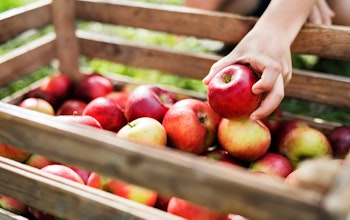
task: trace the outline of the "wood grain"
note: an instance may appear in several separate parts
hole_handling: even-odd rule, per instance
[[[33,3],[4,12],[0,14],[0,43],[3,43],[8,40],[16,36],[21,33],[33,28],[38,28],[42,27],[51,23],[50,8],[51,0],[42,0]]]

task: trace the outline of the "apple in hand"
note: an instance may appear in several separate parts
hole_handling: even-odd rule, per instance
[[[162,123],[166,131],[168,140],[168,145],[186,152],[197,154],[200,154],[206,151],[214,144],[217,139],[217,130],[218,124],[221,118],[214,112],[207,102],[196,99],[187,98],[178,101],[168,110],[164,116]]]
[[[57,119],[64,122],[81,124],[90,126],[102,129],[102,127],[100,123],[93,117],[88,115],[61,115],[54,117]]]
[[[164,127],[160,122],[153,118],[147,117],[142,117],[134,120],[128,123],[118,131],[116,137],[132,141],[150,146],[157,147],[165,147],[167,143],[167,134]]]
[[[0,156],[17,161],[18,162],[23,162],[25,161],[30,157],[31,153],[26,151],[19,148],[18,148],[8,145],[1,143],[0,144]]]
[[[94,99],[100,97],[104,96],[109,93],[113,91],[113,85],[111,81],[109,79],[102,75],[97,73],[94,73],[89,75],[85,75],[77,85],[74,92],[74,97],[78,99],[80,99],[86,102],[89,102]]]
[[[26,217],[27,215],[29,218],[29,213],[28,206],[20,201],[8,196],[4,195],[0,195],[0,208],[4,209],[12,213]],[[8,219],[13,219],[11,218],[10,218]]]
[[[31,154],[29,158],[25,161],[25,164],[30,165],[28,166],[34,167],[40,169],[44,167],[49,165],[56,164],[56,162],[44,156],[34,153],[32,154]]]
[[[290,174],[294,169],[294,168],[288,159],[281,155],[276,153],[266,153],[266,154],[257,160],[252,162],[251,163],[249,169],[249,170],[254,171],[259,171],[278,176],[284,178]]]
[[[97,120],[99,122],[103,129],[115,132],[118,132],[123,126],[127,124],[127,121],[125,117],[124,112],[120,109],[118,105],[116,104],[111,100],[105,97],[98,97],[89,102],[85,108],[83,112],[84,117],[85,116],[91,116]]]
[[[60,107],[58,109],[56,113],[56,115],[82,115],[83,111],[85,108],[87,104],[86,102],[80,100],[74,99],[69,99],[65,101],[64,101]]]
[[[208,101],[210,105],[217,114],[224,118],[234,119],[235,118],[248,117],[260,104],[262,100],[262,94],[257,95],[252,93],[252,87],[259,79],[255,72],[248,66],[239,64],[234,64],[225,68],[218,72],[208,84],[207,95]]]
[[[260,120],[254,121],[247,117],[245,118],[235,119],[231,119],[223,118],[220,122],[218,128],[218,140],[221,147],[229,152],[233,156],[243,161],[252,161],[257,159],[263,156],[268,150],[270,146],[271,142],[271,135],[269,129]]]
[[[155,191],[139,186],[121,181],[116,179],[110,178],[106,180],[104,184],[103,189],[104,190],[111,193],[112,193],[116,195],[130,200],[136,202],[149,206],[154,207],[155,204],[157,199],[158,193]]]
[[[323,156],[332,156],[332,148],[330,143],[325,135],[320,131],[311,127],[308,126],[296,128],[290,131],[282,140],[278,148],[278,152],[289,160],[296,169],[300,162],[308,159],[315,158]]]
[[[340,158],[342,159],[346,157],[350,151],[350,126],[348,125],[342,125],[332,129],[328,134],[327,136],[331,144],[333,151],[333,156],[336,158]]]
[[[175,97],[172,93],[157,86],[151,85],[141,85],[136,88],[130,93],[127,101],[125,104],[125,114],[128,121],[131,121],[138,118],[143,117],[150,117],[162,122],[163,118],[165,114],[172,105],[176,102]]]
[[[39,98],[27,98],[23,100],[17,105],[23,108],[39,112],[51,115],[54,115],[55,113],[54,109],[51,104],[43,99]]]
[[[168,204],[167,211],[167,212],[184,218],[188,220],[226,220],[227,218],[227,214],[221,214],[207,208],[190,202],[186,200],[175,197],[171,197],[171,198]]]

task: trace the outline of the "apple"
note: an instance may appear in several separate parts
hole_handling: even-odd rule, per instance
[[[259,171],[267,173],[273,175],[279,176],[283,178],[284,178],[290,174],[294,169],[294,168],[288,159],[281,155],[276,153],[269,153],[269,152],[257,160],[252,162],[251,163],[249,169],[249,170],[254,171]]]
[[[55,118],[61,121],[65,122],[81,124],[90,126],[102,129],[102,127],[100,123],[94,117],[87,115],[58,115],[60,116],[55,116]]]
[[[28,206],[20,201],[11,197],[4,195],[0,195],[0,207],[12,213],[23,216],[28,216],[29,218],[29,213]],[[12,219],[11,217],[10,219]]]
[[[65,101],[64,101],[60,107],[58,109],[56,113],[56,115],[82,115],[83,111],[85,108],[87,104],[86,102],[80,100],[74,99],[69,99]]]
[[[110,99],[118,105],[122,111],[125,111],[125,106],[129,96],[129,93],[125,91],[113,91],[103,96]]]
[[[233,213],[229,214],[227,220],[248,220],[250,219],[246,218],[243,216],[236,214],[231,214]]]
[[[242,162],[233,157],[228,151],[221,148],[216,148],[212,150],[208,150],[202,154],[200,155],[202,156],[209,160],[216,161],[220,162],[220,163],[228,165],[232,165],[241,167],[243,166]]]
[[[1,143],[0,144],[0,156],[17,161],[18,162],[23,162],[25,161],[30,157],[31,153],[26,151],[19,148],[18,148],[8,145]]]
[[[136,202],[149,206],[154,207],[155,204],[157,199],[158,193],[155,191],[139,186],[121,181],[116,179],[111,178],[107,178],[103,186],[103,190],[112,193],[116,195],[130,200]]]
[[[99,122],[103,129],[115,132],[118,132],[123,126],[127,124],[127,121],[123,111],[121,110],[117,104],[116,104],[111,100],[105,97],[98,97],[89,102],[85,108],[83,112],[84,116],[88,115],[93,117],[94,118]]]
[[[141,85],[136,88],[130,93],[127,101],[125,104],[125,114],[128,121],[131,121],[138,118],[143,117],[150,117],[162,122],[163,118],[165,114],[172,105],[176,102],[175,97],[172,93],[157,86],[153,85]]]
[[[332,147],[333,152],[333,156],[336,158],[345,158],[348,154],[350,150],[350,125],[342,125],[332,129],[327,135],[328,138]]]
[[[42,99],[46,101],[55,109],[59,106],[59,100],[52,94],[45,91],[40,87],[32,90],[26,94],[24,95],[23,100],[29,98],[38,98]]]
[[[233,156],[243,161],[252,161],[257,159],[263,156],[269,149],[271,142],[271,134],[269,129],[260,120],[254,121],[247,117],[245,118],[235,119],[231,119],[223,118],[220,122],[218,128],[218,140],[221,147],[229,152]]]
[[[167,143],[167,134],[165,129],[161,123],[157,120],[153,118],[149,117],[142,117],[134,120],[128,123],[117,132],[116,137],[132,141],[150,146],[157,147],[165,147]]]
[[[91,172],[87,179],[86,183],[85,183],[86,185],[97,189],[101,189],[102,191],[104,183],[103,182],[103,177],[99,174],[95,172]]]
[[[101,97],[113,91],[113,85],[112,83],[109,79],[102,75],[97,73],[93,73],[89,75],[85,75],[77,85],[74,92],[74,97],[78,99],[80,99],[86,102],[90,102],[92,100],[96,98]]]
[[[261,179],[262,181],[266,181],[275,184],[282,184],[284,180],[284,178],[279,176],[262,171],[256,171],[250,170],[250,173],[254,176]]]
[[[282,109],[278,106],[270,115],[266,117],[261,119],[262,122],[268,127],[270,131],[273,136],[278,132],[281,127],[283,123],[282,118],[283,114]]]
[[[64,165],[70,168],[74,171],[80,176],[84,183],[85,184],[87,184],[88,180],[89,177],[92,172],[90,172],[84,169],[79,168],[75,166],[65,164],[67,165]]]
[[[23,108],[24,108],[35,111],[51,115],[55,115],[55,113],[54,109],[50,103],[43,99],[39,98],[27,98],[23,100],[17,105],[19,106]]]
[[[34,167],[40,169],[44,167],[50,165],[58,163],[48,158],[38,154],[34,153],[30,155],[30,156],[24,163],[32,167]]]
[[[307,159],[315,158],[323,156],[332,156],[332,147],[325,134],[315,128],[314,128],[308,126],[296,128],[290,131],[282,140],[278,147],[278,152],[287,158],[292,164],[294,168],[298,167],[299,163]]]
[[[61,103],[69,97],[71,90],[73,86],[73,82],[69,76],[60,72],[49,77],[40,88],[44,91],[48,93],[53,95],[57,99],[59,103]]]
[[[78,173],[77,173],[72,169],[68,166],[60,164],[53,164],[44,167],[40,169],[42,171],[46,173],[47,173],[62,177],[71,181],[78,182],[76,183],[84,184],[84,182]],[[43,211],[29,206],[28,208],[30,213],[34,216],[35,219],[41,219],[46,220],[57,219],[56,217],[49,213],[47,213]]]
[[[224,214],[218,213],[214,211],[203,206],[198,205],[183,199],[181,199],[177,197],[171,197],[171,198],[168,204],[167,211],[167,212],[184,218],[188,220],[226,220],[227,218],[227,214]]]
[[[252,86],[260,79],[257,75],[249,66],[245,65],[238,64],[234,64],[225,68],[218,72],[208,84],[207,94],[207,98],[210,105],[217,114],[224,118],[234,119],[235,118],[248,117],[260,104],[262,100],[262,94],[257,95],[252,92]]]
[[[217,140],[217,128],[221,118],[214,112],[207,102],[192,98],[188,98],[177,101],[173,106],[171,106],[164,116],[162,123],[167,133],[168,145],[186,152],[197,154],[200,154],[208,150]]]
[[[309,127],[309,126],[306,122],[299,119],[290,119],[292,120],[283,121],[281,125],[279,130],[276,132],[274,140],[274,148],[278,148],[277,147],[285,136],[292,130],[296,128],[303,127]],[[276,150],[277,152],[277,149],[273,149]]]

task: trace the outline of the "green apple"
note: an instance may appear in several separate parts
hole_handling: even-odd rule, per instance
[[[299,127],[292,130],[285,136],[281,142],[278,147],[278,152],[288,158],[291,162],[295,168],[298,167],[299,163],[307,159],[315,158],[323,156],[327,156],[332,157],[332,148],[330,143],[326,136],[320,131],[318,129],[307,126]]]
[[[123,127],[118,131],[116,135],[117,137],[146,145],[150,146],[159,147],[165,147],[167,143],[167,134],[162,124],[157,120],[153,118],[149,117],[142,117],[134,120],[130,122]]]

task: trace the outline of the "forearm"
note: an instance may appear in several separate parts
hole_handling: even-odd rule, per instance
[[[271,37],[275,36],[279,38],[279,41],[283,40],[289,45],[292,43],[302,26],[305,22],[311,10],[315,0],[272,0],[269,5],[265,12],[260,18],[254,27],[258,32],[262,33],[266,33]]]

